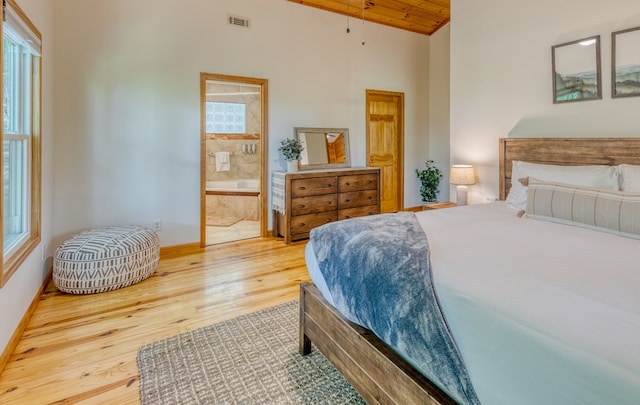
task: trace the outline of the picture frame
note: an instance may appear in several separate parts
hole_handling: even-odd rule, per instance
[[[553,104],[561,103],[602,99],[600,44],[600,35],[585,38],[552,46],[552,72],[553,94]]]
[[[640,96],[640,26],[613,32],[611,36],[612,40],[611,77],[612,98],[616,98]]]

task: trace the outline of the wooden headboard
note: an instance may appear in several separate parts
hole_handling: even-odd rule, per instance
[[[616,165],[624,163],[640,165],[640,138],[500,138],[499,143],[499,167],[500,185],[499,196],[500,200],[504,200],[511,186],[512,161],[517,160],[546,164],[565,165]]]

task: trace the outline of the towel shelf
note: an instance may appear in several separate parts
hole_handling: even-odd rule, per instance
[[[206,155],[209,157],[215,158],[216,156],[217,155],[213,152],[210,152]],[[228,152],[230,156],[233,156],[234,154],[234,152]]]

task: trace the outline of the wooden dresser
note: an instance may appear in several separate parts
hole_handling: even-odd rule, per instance
[[[329,222],[380,213],[380,183],[379,168],[350,168],[344,169],[303,171],[296,173],[288,173],[276,172],[273,176],[273,236],[282,236],[287,244],[291,242],[308,238],[311,229]]]

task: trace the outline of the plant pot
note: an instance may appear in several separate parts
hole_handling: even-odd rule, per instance
[[[297,173],[298,171],[298,160],[290,160],[288,161],[287,162],[287,172],[290,173]]]

